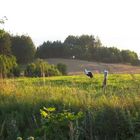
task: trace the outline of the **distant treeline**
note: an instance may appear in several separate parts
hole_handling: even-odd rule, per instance
[[[114,47],[107,47],[103,46],[99,38],[95,38],[94,36],[90,35],[73,36],[71,35],[67,37],[64,41],[65,42],[57,41],[52,42],[50,41],[45,42],[36,49],[36,48],[31,38],[31,37],[23,35],[21,36],[14,36],[2,30],[0,30],[0,54],[7,55],[14,55],[16,58],[18,63],[21,64],[26,64],[33,61],[35,57],[36,58],[40,58],[44,59],[49,58],[72,58],[73,56],[77,59],[102,62],[113,63],[133,63],[137,61],[138,59],[137,53],[134,52],[129,50],[119,50],[118,48]]]
[[[44,58],[42,59],[49,58],[72,58],[73,56],[77,59],[87,60],[92,61],[104,62],[111,63],[129,63],[136,64],[138,60],[137,52],[136,54],[135,52],[128,50],[119,50],[118,48],[114,47],[107,47],[103,46],[99,38],[95,38],[94,36],[85,35],[77,36],[73,36],[69,35],[64,41],[65,42],[57,41],[51,42],[49,41],[45,42],[37,48],[36,55],[34,55],[38,58]]]

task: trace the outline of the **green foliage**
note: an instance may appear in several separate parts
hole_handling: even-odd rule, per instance
[[[54,56],[57,57],[65,57],[68,55],[66,54],[65,53],[65,48],[63,44],[59,41],[53,41],[55,42],[46,41],[48,42],[44,42],[42,45],[37,48],[36,54],[36,58],[43,58],[41,59],[49,58],[53,58]]]
[[[78,59],[86,60],[103,62],[112,63],[130,63],[139,59],[136,53],[132,51],[128,50],[124,50],[120,51],[120,50],[114,47],[109,47],[111,48],[105,47],[103,46],[99,38],[98,37],[96,38],[93,36],[85,35],[77,36],[73,36],[71,35],[67,37],[63,43],[62,43],[59,41],[50,42],[50,41],[45,42],[37,48],[36,57],[45,59],[46,58],[72,58],[72,56],[75,56],[77,60]]]
[[[5,32],[3,29],[0,29],[0,38],[2,38],[4,36]]]
[[[88,79],[85,75],[75,76],[62,76],[42,78],[24,78],[6,79],[0,80],[0,140],[15,140],[19,136],[25,139],[30,136],[34,136],[34,139],[42,140],[45,138],[51,140],[57,140],[59,139],[64,140],[68,139],[73,140],[106,140],[139,140],[140,128],[140,95],[139,97],[140,89],[140,75],[138,74],[133,75],[127,74],[110,74],[108,77],[108,82],[107,87],[105,91],[101,89],[103,78],[103,74],[95,74],[94,79]],[[76,117],[80,111],[82,115],[80,118],[76,118]],[[48,107],[52,108],[43,108],[43,106]],[[40,114],[40,108],[41,109],[42,117]]]
[[[15,77],[19,77],[21,72],[21,69],[18,65],[14,67],[11,72],[12,72],[13,76]]]
[[[0,55],[0,78],[4,78],[8,76],[7,75],[12,73],[14,68],[17,66],[16,60],[14,56],[10,56]]]
[[[50,65],[45,61],[41,59],[37,59],[34,63],[28,64],[25,71],[25,75],[31,77],[39,77],[52,76],[61,75],[61,74],[57,68],[55,66],[51,65]]]
[[[0,19],[0,24],[4,24],[7,19],[7,17],[5,15],[4,17]]]
[[[78,130],[76,123],[77,123],[79,122],[77,121],[83,117],[83,112],[78,112],[76,115],[76,113],[65,110],[64,110],[61,112],[56,112],[56,109],[54,108],[45,108],[45,106],[42,110],[41,108],[40,111],[42,118],[42,125],[41,132],[42,130],[44,134],[47,139],[53,140],[58,139],[56,140],[68,139],[72,139],[77,135],[76,133]]]
[[[0,53],[1,55],[5,55],[10,56],[12,54],[11,49],[11,44],[10,35],[3,30],[0,30]]]
[[[16,57],[18,63],[21,64],[26,64],[31,62],[32,61],[33,61],[35,53],[35,47],[33,43],[31,38],[28,36],[23,35],[21,36],[11,36],[12,46],[12,52]]]
[[[26,139],[28,140],[35,140],[34,137],[31,136]],[[22,137],[17,137],[17,140],[23,140]]]
[[[65,64],[59,63],[57,65],[58,70],[64,75],[67,75],[67,66]]]
[[[31,77],[35,77],[37,74],[36,69],[36,65],[34,63],[30,63],[32,64],[29,64],[26,66],[25,75]]]
[[[134,52],[129,51],[131,50],[123,50],[121,51],[122,55],[123,62],[128,62],[133,63],[134,61],[138,60],[138,57],[136,53]]]
[[[52,65],[50,65],[48,69],[49,70],[47,70],[45,75],[48,76],[60,76],[61,74],[61,73],[57,68],[56,66]]]
[[[28,140],[34,140],[34,137],[31,136],[26,139]]]
[[[22,140],[22,137],[17,137],[17,140]]]
[[[2,19],[0,19],[0,24],[4,24],[4,20]]]

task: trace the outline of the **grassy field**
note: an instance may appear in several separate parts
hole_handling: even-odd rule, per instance
[[[103,79],[103,74],[96,74],[93,79],[89,79],[89,78],[83,75],[75,76],[66,76],[42,78],[24,78],[10,79],[0,80],[0,140],[15,140],[19,135],[25,139],[29,136],[35,137],[35,140],[140,140],[140,74],[110,74],[108,78],[107,88],[104,90],[101,88]],[[57,111],[48,111],[47,109],[43,109],[43,107],[55,109]],[[42,111],[42,117],[40,112],[40,108]],[[43,119],[43,112],[45,117]]]
[[[62,63],[66,65],[67,65],[67,70],[69,75],[73,75],[74,73],[74,75],[78,74],[76,75],[82,74],[85,68],[89,69],[90,70],[95,73],[100,73],[105,69],[109,70],[110,73],[118,74],[121,73],[126,74],[131,73],[140,74],[140,67],[138,66],[134,66],[127,64],[111,64],[107,63],[93,62],[81,60],[73,59],[65,59],[55,58],[51,58],[46,60],[51,64],[57,65],[58,63]]]

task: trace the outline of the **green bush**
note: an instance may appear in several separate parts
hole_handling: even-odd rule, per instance
[[[42,118],[42,126],[40,130],[40,133],[42,130],[44,134],[47,139],[52,140],[69,140],[67,139],[72,140],[77,137],[78,140],[78,123],[79,119],[83,118],[84,114],[81,112],[76,113],[68,111],[69,110],[64,110],[61,112],[57,112],[55,108],[50,107],[48,108],[44,107],[43,109],[40,109],[40,111]]]
[[[12,71],[13,75],[13,76],[18,77],[20,76],[21,70],[19,66],[15,66],[17,67],[14,67]]]
[[[58,68],[53,65],[49,65],[51,66],[47,69],[46,74],[46,76],[57,76],[62,75],[61,72],[57,69]]]
[[[0,78],[4,78],[7,77],[7,76],[12,74],[12,70],[17,66],[16,59],[14,56],[12,56],[0,55]]]
[[[25,71],[25,76],[32,77],[33,77],[37,76],[36,69],[36,65],[33,63],[29,64],[28,64]]]
[[[37,59],[34,63],[28,64],[25,71],[25,76],[32,77],[41,77],[50,76],[54,76],[61,75],[60,71],[58,70],[56,66],[52,65],[50,65],[45,61],[41,59]]]
[[[58,70],[63,74],[61,75],[67,75],[67,66],[65,64],[59,63],[57,65]]]

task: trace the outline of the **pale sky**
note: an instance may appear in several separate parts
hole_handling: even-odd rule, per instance
[[[140,48],[139,50],[140,44],[140,0],[0,0],[0,19],[4,16],[8,17],[8,21],[6,21],[5,25],[0,25],[0,27],[11,33],[15,35],[17,34],[19,35],[24,34],[30,36],[35,44],[37,46],[48,40],[52,41],[59,40],[63,41],[69,35],[76,35],[74,36],[85,34],[97,36],[100,38],[103,45],[110,47],[114,46],[120,49],[129,49],[136,52],[140,55]]]

